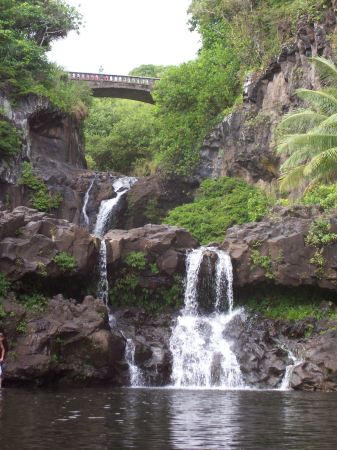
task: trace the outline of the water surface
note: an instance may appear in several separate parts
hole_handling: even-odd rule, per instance
[[[152,389],[85,389],[58,391],[4,389],[0,394],[0,450],[114,450],[131,448],[164,450],[169,449],[293,449],[337,449],[337,394],[284,392]]]

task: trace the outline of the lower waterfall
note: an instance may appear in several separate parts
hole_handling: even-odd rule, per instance
[[[174,387],[205,388],[217,387],[225,389],[244,388],[241,370],[235,355],[231,350],[230,344],[223,335],[227,325],[238,312],[233,312],[232,267],[230,257],[223,251],[213,247],[201,247],[189,253],[187,260],[187,270],[184,306],[178,319],[170,340],[170,348],[173,357],[172,380]],[[213,283],[215,287],[215,298],[212,312],[206,315],[200,313],[198,299],[198,285],[200,269],[206,253],[215,254],[217,258]]]

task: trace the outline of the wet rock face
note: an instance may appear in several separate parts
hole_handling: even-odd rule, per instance
[[[144,310],[135,308],[119,309],[115,315],[117,322],[117,327],[127,339],[132,339],[135,346],[135,362],[137,366],[142,371],[145,385],[152,386],[164,386],[170,384],[170,380],[172,365],[172,356],[169,349],[169,343],[171,332],[172,321],[172,314],[149,314]]]
[[[140,178],[138,182],[131,188],[127,196],[127,202],[118,224],[118,228],[123,228],[130,229],[140,227],[149,223],[154,224],[161,223],[161,221],[166,215],[168,211],[179,205],[193,201],[193,193],[199,184],[194,181],[177,176],[165,177],[159,174],[148,177]]]
[[[300,390],[322,390],[326,391],[337,390],[337,337],[336,324],[332,324],[320,333],[320,334],[304,344],[302,350],[304,356],[302,361],[294,370],[291,377],[290,384],[293,389]]]
[[[200,153],[200,163],[196,175],[200,179],[223,176],[236,176],[244,179],[249,182],[256,183],[260,181],[269,182],[277,176],[279,162],[272,150],[273,132],[282,115],[291,109],[301,104],[295,93],[296,89],[301,88],[316,89],[319,85],[314,69],[306,58],[315,55],[330,57],[332,53],[328,35],[334,31],[336,24],[336,18],[335,9],[326,11],[324,24],[312,26],[303,21],[298,24],[298,32],[296,41],[284,49],[278,59],[272,63],[263,74],[255,73],[247,79],[244,88],[244,102],[242,107],[237,109],[212,130],[205,140]]]
[[[232,257],[234,272],[234,283],[236,287],[252,286],[267,283],[291,287],[302,286],[313,286],[336,291],[337,275],[336,257],[337,247],[336,241],[322,247],[323,268],[317,265],[312,258],[318,249],[305,243],[306,237],[315,220],[319,219],[329,224],[331,233],[337,233],[337,217],[335,212],[324,215],[315,207],[302,207],[288,208],[276,207],[269,217],[258,223],[253,223],[235,226],[227,231],[223,247]]]
[[[64,288],[66,293],[69,287],[74,295],[80,295],[81,286],[85,287],[93,280],[94,270],[97,264],[99,246],[96,238],[77,226],[66,221],[22,206],[15,209],[11,212],[0,212],[0,272],[4,273],[13,282],[23,281],[29,285],[38,281],[47,288],[55,288],[57,294]],[[61,253],[66,253],[75,264],[72,270],[56,262],[55,257]],[[69,284],[69,278],[74,281]]]
[[[86,297],[81,305],[73,300],[66,300],[60,295],[49,301],[47,308],[41,317],[27,312],[22,306],[14,301],[4,303],[4,310],[11,318],[6,320],[2,326],[6,334],[10,348],[6,361],[6,384],[36,384],[40,385],[53,384],[84,384],[100,383],[108,381],[118,384],[123,376],[122,365],[125,344],[123,338],[110,333],[106,309],[102,302],[91,297]],[[13,321],[18,322],[13,330]],[[10,314],[15,310],[16,317]],[[25,329],[21,326],[25,323]]]

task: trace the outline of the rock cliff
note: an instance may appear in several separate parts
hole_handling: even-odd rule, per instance
[[[296,41],[292,44],[285,47],[277,59],[271,63],[264,73],[254,73],[247,77],[244,88],[243,106],[237,108],[218,125],[213,129],[205,140],[201,150],[200,164],[196,174],[199,179],[222,176],[236,176],[253,183],[261,182],[271,182],[277,175],[279,162],[273,151],[273,135],[275,127],[284,113],[299,105],[299,100],[295,94],[296,89],[301,87],[310,89],[319,87],[318,79],[308,57],[317,55],[331,57],[333,52],[330,38],[336,27],[336,9],[330,9],[325,12],[324,21],[320,24],[307,24],[304,19],[298,23]]]

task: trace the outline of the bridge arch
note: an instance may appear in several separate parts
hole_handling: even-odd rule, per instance
[[[77,72],[69,72],[69,78],[72,80],[85,82],[89,85],[93,92],[94,97],[104,97],[130,99],[152,104],[154,103],[152,93],[155,83],[159,78],[140,77],[132,76],[101,74]]]

